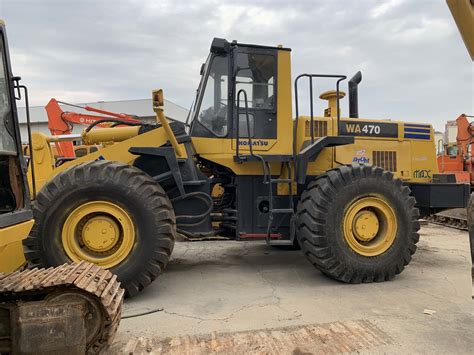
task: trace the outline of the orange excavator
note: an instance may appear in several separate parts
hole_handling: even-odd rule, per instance
[[[448,174],[455,177],[455,182],[463,182],[470,183],[472,188],[474,188],[474,150],[471,146],[474,142],[474,125],[467,118],[474,118],[474,116],[463,114],[461,114],[456,120],[457,129],[456,146],[450,148],[446,146],[442,155],[438,156],[438,165],[440,173],[444,174]]]
[[[54,98],[52,98],[45,107],[48,117],[48,127],[52,135],[68,135],[72,133],[73,126],[76,124],[101,127],[119,126],[124,124],[131,125],[142,123],[136,117],[122,113],[116,113],[88,106],[82,106],[59,101]],[[72,141],[62,141],[55,143],[58,154],[61,158],[76,158],[74,147]],[[101,115],[97,115],[75,112],[63,111],[60,104],[78,108],[83,110],[100,114]]]
[[[452,183],[461,183],[470,184],[471,190],[471,194],[474,190],[474,123],[469,122],[468,118],[474,118],[474,116],[462,114],[456,119],[457,131],[456,144],[446,144],[442,154],[438,155],[437,160],[439,172],[434,178],[437,182]],[[460,229],[467,230],[470,228],[466,209],[462,208],[448,209],[426,217],[431,222]],[[472,201],[474,208],[474,198]],[[474,209],[473,210],[473,218],[474,216]],[[474,223],[471,227],[474,228]]]

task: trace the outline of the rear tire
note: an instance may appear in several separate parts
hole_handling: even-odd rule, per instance
[[[35,224],[29,237],[24,241],[25,255],[31,267],[49,267],[80,260],[87,260],[109,269],[117,276],[128,297],[134,296],[159,276],[168,263],[174,244],[176,232],[175,216],[170,202],[164,190],[149,176],[138,169],[124,164],[107,161],[95,161],[75,166],[57,175],[42,188],[33,204]],[[110,208],[110,215],[105,211]]]
[[[393,178],[393,174],[378,167],[352,165],[354,166],[340,166],[316,178],[303,193],[297,209],[297,238],[305,255],[314,266],[333,279],[348,283],[355,283],[391,280],[407,266],[416,250],[416,244],[419,239],[419,212],[415,205],[415,199],[410,196],[410,189],[402,184],[401,180]]]

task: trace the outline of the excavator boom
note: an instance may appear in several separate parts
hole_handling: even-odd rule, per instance
[[[116,120],[118,124],[121,122],[134,124],[138,124],[141,122],[133,116],[122,113],[117,113],[88,106],[84,106],[76,105],[56,100],[55,98],[52,98],[45,107],[48,118],[48,127],[52,135],[67,135],[72,133],[73,124],[88,125],[93,124],[98,127],[110,127],[110,120]],[[66,158],[76,158],[73,143],[68,141],[64,141],[55,143],[59,156]],[[60,106],[60,104],[79,108],[86,111],[98,113],[102,115],[94,115],[77,112],[64,111]]]

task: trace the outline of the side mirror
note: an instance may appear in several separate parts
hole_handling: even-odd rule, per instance
[[[19,101],[20,100],[22,99],[20,89],[20,85],[21,77],[19,76],[13,76],[11,79],[13,83],[14,91],[15,95],[15,99]]]
[[[230,50],[230,44],[227,40],[220,38],[214,38],[211,45],[210,51],[213,53],[228,53]]]

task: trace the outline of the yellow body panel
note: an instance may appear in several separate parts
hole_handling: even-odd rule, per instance
[[[200,157],[229,168],[237,175],[263,175],[261,162],[250,162],[242,163],[234,161],[235,151],[232,147],[232,139],[215,138],[193,137],[192,141],[196,151]],[[280,163],[272,163],[271,168],[272,174],[279,174],[280,168],[281,168]],[[257,148],[254,148],[254,152],[262,155],[266,154]],[[241,149],[242,154],[248,154],[248,150]]]
[[[7,273],[12,272],[22,267],[26,262],[23,252],[23,246],[22,241],[18,241],[7,245],[0,248],[0,273]]]
[[[30,193],[33,199],[35,198],[34,194],[34,190],[39,191],[41,188],[53,175],[55,167],[55,157],[47,136],[39,132],[32,132],[31,138],[32,140],[32,150],[33,154],[32,156],[34,164],[34,175],[35,189],[33,189],[33,171],[30,166],[28,170],[27,175]]]
[[[387,169],[393,172],[396,177],[413,182],[432,182],[432,175],[439,172],[436,160],[436,150],[433,129],[430,125],[429,139],[424,140],[404,138],[404,122],[384,120],[356,119],[341,118],[341,124],[347,123],[355,125],[359,122],[386,123],[396,124],[398,128],[398,138],[368,137],[356,137],[353,144],[324,149],[315,161],[308,164],[308,175],[319,175],[330,169],[342,164],[363,163],[370,165],[378,165],[373,163],[374,152],[394,152],[395,163]],[[299,149],[310,140],[310,133],[308,129],[309,117],[299,117],[297,140]],[[334,135],[336,117],[315,117],[313,126],[323,127],[319,122],[324,123],[326,135]]]
[[[25,222],[3,228],[0,228],[0,273],[12,272],[25,264],[25,258],[23,252],[23,247],[22,242],[28,235],[34,223],[34,220],[30,220]]]

